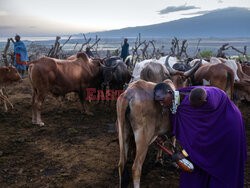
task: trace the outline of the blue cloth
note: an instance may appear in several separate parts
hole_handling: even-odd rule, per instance
[[[120,56],[123,60],[124,62],[126,58],[128,55],[129,57],[129,44],[128,43],[124,43],[122,47],[121,56]]]
[[[182,172],[181,174],[180,187],[183,188],[223,188],[244,188],[244,165],[247,159],[246,139],[245,134],[245,129],[242,116],[239,110],[223,91],[217,88],[211,87],[203,87],[207,93],[207,103],[200,107],[193,107],[189,101],[189,94],[183,99],[175,115],[172,115],[173,131],[177,139],[188,153],[191,160],[194,163],[195,169],[192,173]],[[190,92],[194,87],[188,87],[186,88],[177,89],[181,92]]]
[[[25,44],[21,41],[17,41],[19,42],[14,42],[14,51],[15,53],[14,66],[18,69],[26,70],[26,65],[22,65],[18,63],[17,64],[16,58],[16,54],[20,54],[21,58],[21,62],[25,62],[25,61],[27,62],[29,60],[27,50]]]

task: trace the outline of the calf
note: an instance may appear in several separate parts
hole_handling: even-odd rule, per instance
[[[7,85],[12,84],[14,82],[16,82],[22,80],[22,79],[16,68],[12,66],[9,67],[3,66],[1,67],[0,68],[0,100],[3,101],[4,105],[4,111],[7,112],[7,110],[8,112],[7,103],[13,108],[13,106],[11,102],[9,101],[8,96],[3,93],[3,87]]]

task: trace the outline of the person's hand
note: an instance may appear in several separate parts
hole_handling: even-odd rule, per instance
[[[10,39],[14,44],[14,42],[13,38],[10,38]]]

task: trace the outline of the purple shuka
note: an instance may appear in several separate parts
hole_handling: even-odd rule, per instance
[[[191,173],[181,171],[180,187],[184,188],[201,188],[205,187],[218,188],[240,188],[244,186],[244,165],[247,159],[245,129],[242,116],[239,110],[223,91],[217,88],[211,87],[203,87],[207,93],[207,103],[198,108],[191,105],[189,101],[189,94],[184,98],[177,110],[176,114],[172,115],[173,131],[177,139],[188,153],[191,160],[194,164],[195,170]],[[179,89],[180,92],[190,92],[194,87],[188,87],[186,88]]]

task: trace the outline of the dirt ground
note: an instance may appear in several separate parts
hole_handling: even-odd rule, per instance
[[[116,121],[115,105],[91,104],[91,110],[95,116],[87,116],[80,113],[80,105],[79,101],[67,101],[65,100],[61,103],[53,97],[48,97],[42,107],[42,117],[46,127],[35,126],[31,124],[31,90],[27,77],[23,82],[7,87],[10,100],[14,103],[14,109],[6,113],[3,112],[3,105],[0,103],[0,187],[118,187],[119,179],[117,166],[119,159],[119,147],[116,141],[116,135],[114,122]],[[143,168],[141,180],[141,187],[158,187],[162,186],[170,188],[178,187],[179,183],[179,171],[169,165],[165,167],[155,166],[156,148],[152,145],[149,150]],[[242,104],[240,108],[245,120],[246,131],[248,147],[248,160],[245,170],[245,187],[250,187],[250,104]]]

